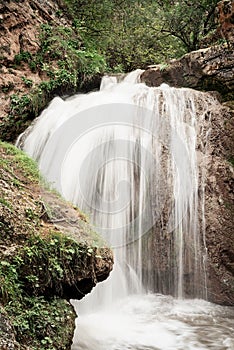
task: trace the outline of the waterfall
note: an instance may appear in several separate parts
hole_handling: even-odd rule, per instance
[[[97,300],[102,294],[107,305],[115,300],[132,294],[150,291],[176,296],[181,298],[185,296],[205,298],[206,288],[205,264],[204,207],[204,190],[199,192],[199,188],[204,186],[205,172],[200,166],[205,156],[209,126],[208,113],[213,99],[202,93],[187,89],[176,89],[164,84],[157,88],[150,88],[138,81],[142,70],[137,70],[120,79],[113,76],[103,78],[100,91],[87,94],[79,94],[65,100],[55,97],[48,107],[28,130],[19,138],[18,143],[28,154],[38,161],[41,170],[47,180],[68,200],[72,202],[89,215],[96,231],[100,233],[114,250],[115,258],[115,266],[110,279],[97,287],[90,297],[93,301],[93,305],[101,305]]]
[[[113,249],[115,260],[114,269],[107,280],[98,284],[90,294],[80,301],[72,301],[79,315],[72,350],[153,350],[212,349],[216,350],[233,349],[234,344],[232,327],[233,309],[213,305],[201,299],[206,299],[206,253],[205,222],[205,188],[206,168],[209,152],[209,135],[214,99],[208,94],[182,88],[176,89],[164,84],[156,88],[151,88],[139,82],[141,71],[137,70],[127,75],[103,77],[100,91],[76,95],[64,100],[57,96],[31,126],[19,138],[16,144],[35,159],[48,182],[61,193],[63,197],[72,202],[88,214],[95,231],[99,233]]]

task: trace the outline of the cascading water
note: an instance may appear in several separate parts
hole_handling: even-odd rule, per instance
[[[213,103],[212,97],[189,89],[173,89],[164,84],[158,88],[151,88],[137,82],[141,71],[135,71],[118,82],[117,77],[103,77],[100,91],[84,95],[77,95],[65,101],[56,97],[30,129],[23,134],[18,141],[27,153],[37,160],[43,174],[66,198],[88,213],[95,228],[109,243],[113,248],[115,257],[114,269],[109,279],[95,287],[93,292],[76,305],[79,314],[83,314],[78,329],[78,337],[74,337],[73,349],[103,350],[118,349],[206,349],[205,338],[199,343],[189,327],[182,324],[190,314],[199,318],[202,309],[212,308],[209,303],[202,301],[193,302],[193,307],[185,301],[146,293],[160,293],[177,297],[206,298],[206,278],[205,271],[206,251],[204,229],[204,187],[205,173],[199,169],[205,157],[209,127],[208,111]],[[221,343],[215,342],[217,349],[222,349],[223,341],[231,342],[228,331]],[[188,338],[187,329],[192,339],[191,345],[187,346]],[[178,312],[178,321],[174,320]],[[130,334],[125,334],[125,327]],[[100,327],[103,322],[106,328]]]

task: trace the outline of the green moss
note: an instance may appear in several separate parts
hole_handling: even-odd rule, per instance
[[[29,62],[32,58],[32,56],[30,52],[26,51],[21,51],[20,53],[15,55],[14,59],[14,63],[17,67],[18,66],[23,62]]]
[[[23,171],[24,175],[32,181],[36,181],[37,182],[41,180],[41,177],[39,172],[38,167],[35,161],[34,161],[30,158],[23,152],[19,152],[14,158],[14,161],[19,164],[19,165]]]
[[[4,153],[8,154],[6,155],[11,155],[15,156],[16,155],[20,152],[21,152],[20,150],[13,145],[12,144],[0,141],[0,147],[4,149]]]
[[[28,156],[25,153],[14,146],[8,143],[0,141],[0,148],[3,148],[6,154],[12,156],[2,160],[2,162],[8,170],[9,171],[12,164],[16,165],[21,171],[22,169],[23,174],[26,178],[32,182],[37,182],[42,181],[42,178],[39,171],[37,163]],[[16,177],[15,182],[15,186],[20,186],[20,182],[19,182]]]
[[[4,84],[0,86],[0,90],[4,93],[6,94],[13,90],[15,86],[12,82],[7,83],[9,84]]]

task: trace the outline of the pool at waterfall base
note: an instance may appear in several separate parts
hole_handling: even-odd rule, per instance
[[[76,333],[75,332],[72,350],[208,350],[234,350],[234,309],[231,307],[225,307],[213,304],[200,299],[176,299],[170,296],[166,296],[158,294],[146,294],[144,295],[135,295],[127,297],[105,308],[100,307],[100,309],[86,314],[79,313],[79,302],[73,302],[78,313]]]

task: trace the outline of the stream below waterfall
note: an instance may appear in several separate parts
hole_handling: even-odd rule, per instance
[[[72,301],[78,315],[72,350],[234,350],[234,308],[217,305],[207,302],[207,251],[205,231],[205,190],[206,170],[209,148],[210,116],[215,101],[213,97],[190,89],[174,89],[164,84],[157,88],[150,88],[139,82],[140,71],[136,71],[119,80],[115,77],[103,77],[101,91],[77,95],[67,99],[56,97],[30,128],[18,139],[18,145],[37,161],[44,176],[63,196],[87,213],[95,229],[114,250],[114,269],[107,281],[98,284],[90,294],[80,301]]]
[[[156,294],[140,295],[130,296],[115,303],[108,307],[92,313],[85,314],[79,313],[79,304],[83,302],[73,302],[79,314],[76,325],[77,325],[72,350],[203,350],[207,349],[216,350],[234,350],[234,309],[230,307],[224,307],[210,303],[200,299],[189,300],[182,300],[167,296]]]

